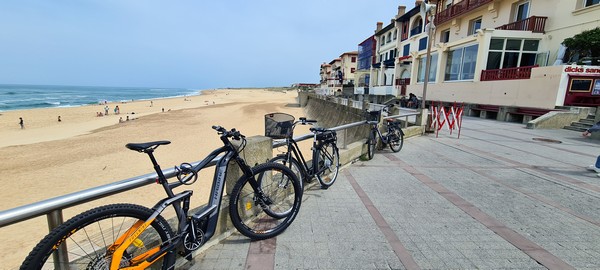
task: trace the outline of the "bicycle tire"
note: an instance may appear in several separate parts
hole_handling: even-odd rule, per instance
[[[300,164],[295,158],[291,157],[288,158],[286,155],[279,155],[269,160],[269,162],[278,163],[283,165],[289,168],[298,178],[299,182],[301,185],[302,189],[304,189],[304,181],[309,182],[306,178],[302,172],[300,165]]]
[[[318,154],[312,158],[318,158],[317,162],[318,166],[317,172],[316,176],[320,183],[322,188],[326,188],[330,187],[334,183],[337,178],[339,171],[340,163],[339,154],[339,150],[334,143],[326,143],[318,147]]]
[[[369,160],[373,159],[376,145],[377,143],[376,131],[375,130],[371,130],[369,137],[369,138],[367,141],[367,159]]]
[[[391,129],[388,135],[388,140],[390,148],[393,152],[398,152],[402,149],[403,145],[404,134],[403,133],[399,128],[395,128]]]
[[[255,240],[262,240],[276,236],[283,232],[293,221],[299,212],[302,196],[302,190],[297,177],[289,168],[278,163],[263,163],[252,168],[253,176],[261,187],[267,201],[265,204],[258,201],[258,196],[250,184],[248,177],[242,176],[235,184],[230,197],[229,212],[231,220],[235,228],[243,235]]]
[[[62,262],[62,269],[107,269],[111,257],[104,252],[119,236],[130,228],[132,224],[140,220],[146,220],[155,212],[143,206],[131,204],[113,204],[98,207],[84,212],[70,219],[53,230],[36,245],[26,258],[20,268],[21,270],[28,269],[54,269],[53,255],[59,247],[66,246],[69,262]],[[131,266],[130,259],[166,242],[174,236],[171,228],[165,219],[159,215],[143,233],[127,249],[125,255],[121,260],[121,267]],[[170,251],[155,263],[156,267],[146,269],[169,269],[175,264],[175,251]]]

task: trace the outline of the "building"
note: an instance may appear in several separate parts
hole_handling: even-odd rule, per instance
[[[431,66],[425,99],[449,102],[460,102],[501,106],[544,108],[549,109],[565,105],[577,105],[600,106],[600,76],[598,67],[567,65],[563,62],[564,50],[561,45],[564,39],[586,30],[600,27],[600,0],[562,1],[558,0],[446,0],[432,2],[436,4],[431,51]],[[426,16],[417,11],[418,6],[396,20],[401,36],[398,46],[402,52],[396,60],[396,77],[405,78],[406,67],[410,67],[410,82],[406,87],[408,92],[423,96],[428,37]]]
[[[358,48],[357,61],[357,68],[355,74],[354,99],[363,101],[363,95],[368,95],[370,90],[371,71],[371,67],[376,63],[376,44],[375,37],[376,36],[372,35],[359,44]]]
[[[325,95],[332,95],[352,97],[354,93],[354,85],[355,81],[354,76],[357,67],[358,51],[352,51],[350,52],[346,52],[342,54],[337,58],[329,62],[329,64],[323,63],[320,68],[321,86],[317,93]]]

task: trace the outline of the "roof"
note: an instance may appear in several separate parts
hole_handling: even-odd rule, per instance
[[[411,17],[412,17],[415,15],[420,13],[420,5],[419,7],[418,5],[413,8],[398,18],[397,17],[396,21],[401,22],[409,21]]]
[[[344,56],[345,55],[358,55],[358,51],[353,51],[349,52],[346,52],[340,55],[340,58]]]
[[[393,23],[391,23],[379,31],[375,33],[375,37],[376,36],[380,35],[390,30],[395,27],[394,26],[395,24]]]

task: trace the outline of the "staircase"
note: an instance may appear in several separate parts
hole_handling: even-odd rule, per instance
[[[567,126],[564,127],[564,129],[582,132],[589,128],[595,124],[595,116],[591,114],[584,119],[580,119],[579,121],[575,122],[571,122],[571,125]]]

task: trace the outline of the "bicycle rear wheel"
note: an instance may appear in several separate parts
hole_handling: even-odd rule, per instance
[[[340,164],[339,155],[339,151],[337,147],[334,143],[325,143],[319,147],[318,154],[313,156],[313,158],[317,158],[317,163],[318,167],[316,171],[317,172],[316,176],[320,183],[323,188],[327,188],[333,184],[337,178],[339,170]]]
[[[283,232],[293,221],[299,212],[302,196],[302,189],[296,175],[287,167],[277,163],[266,163],[255,166],[252,170],[253,174],[251,178],[243,175],[236,183],[231,194],[229,207],[230,217],[233,224],[239,232],[248,237],[255,240],[260,240],[273,237]],[[257,193],[249,182],[253,177],[262,190],[263,196]]]
[[[137,222],[146,220],[155,212],[145,207],[131,204],[116,204],[103,206],[86,211],[72,218],[53,230],[32,250],[19,269],[108,269],[112,258],[112,252],[107,249],[120,237]],[[140,257],[151,253],[152,248],[157,248],[174,236],[170,226],[160,214],[151,224],[126,250],[120,260],[120,267],[135,266],[144,261]],[[175,262],[175,251],[168,253],[146,269],[169,269]],[[61,249],[67,250],[65,256],[60,256],[57,251]]]
[[[403,139],[404,135],[402,131],[398,128],[393,128],[388,135],[387,134],[390,148],[393,152],[398,152],[402,149],[403,145]]]
[[[290,156],[283,154],[285,155],[280,155],[275,157],[268,161],[271,162],[278,163],[283,165],[287,167],[297,176],[302,189],[304,188],[303,174],[298,161],[294,158]],[[309,182],[306,178],[305,180],[307,183]]]
[[[377,142],[377,135],[375,130],[371,130],[369,137],[369,138],[367,141],[367,156],[368,160],[371,160],[372,159],[374,155],[375,149]]]

